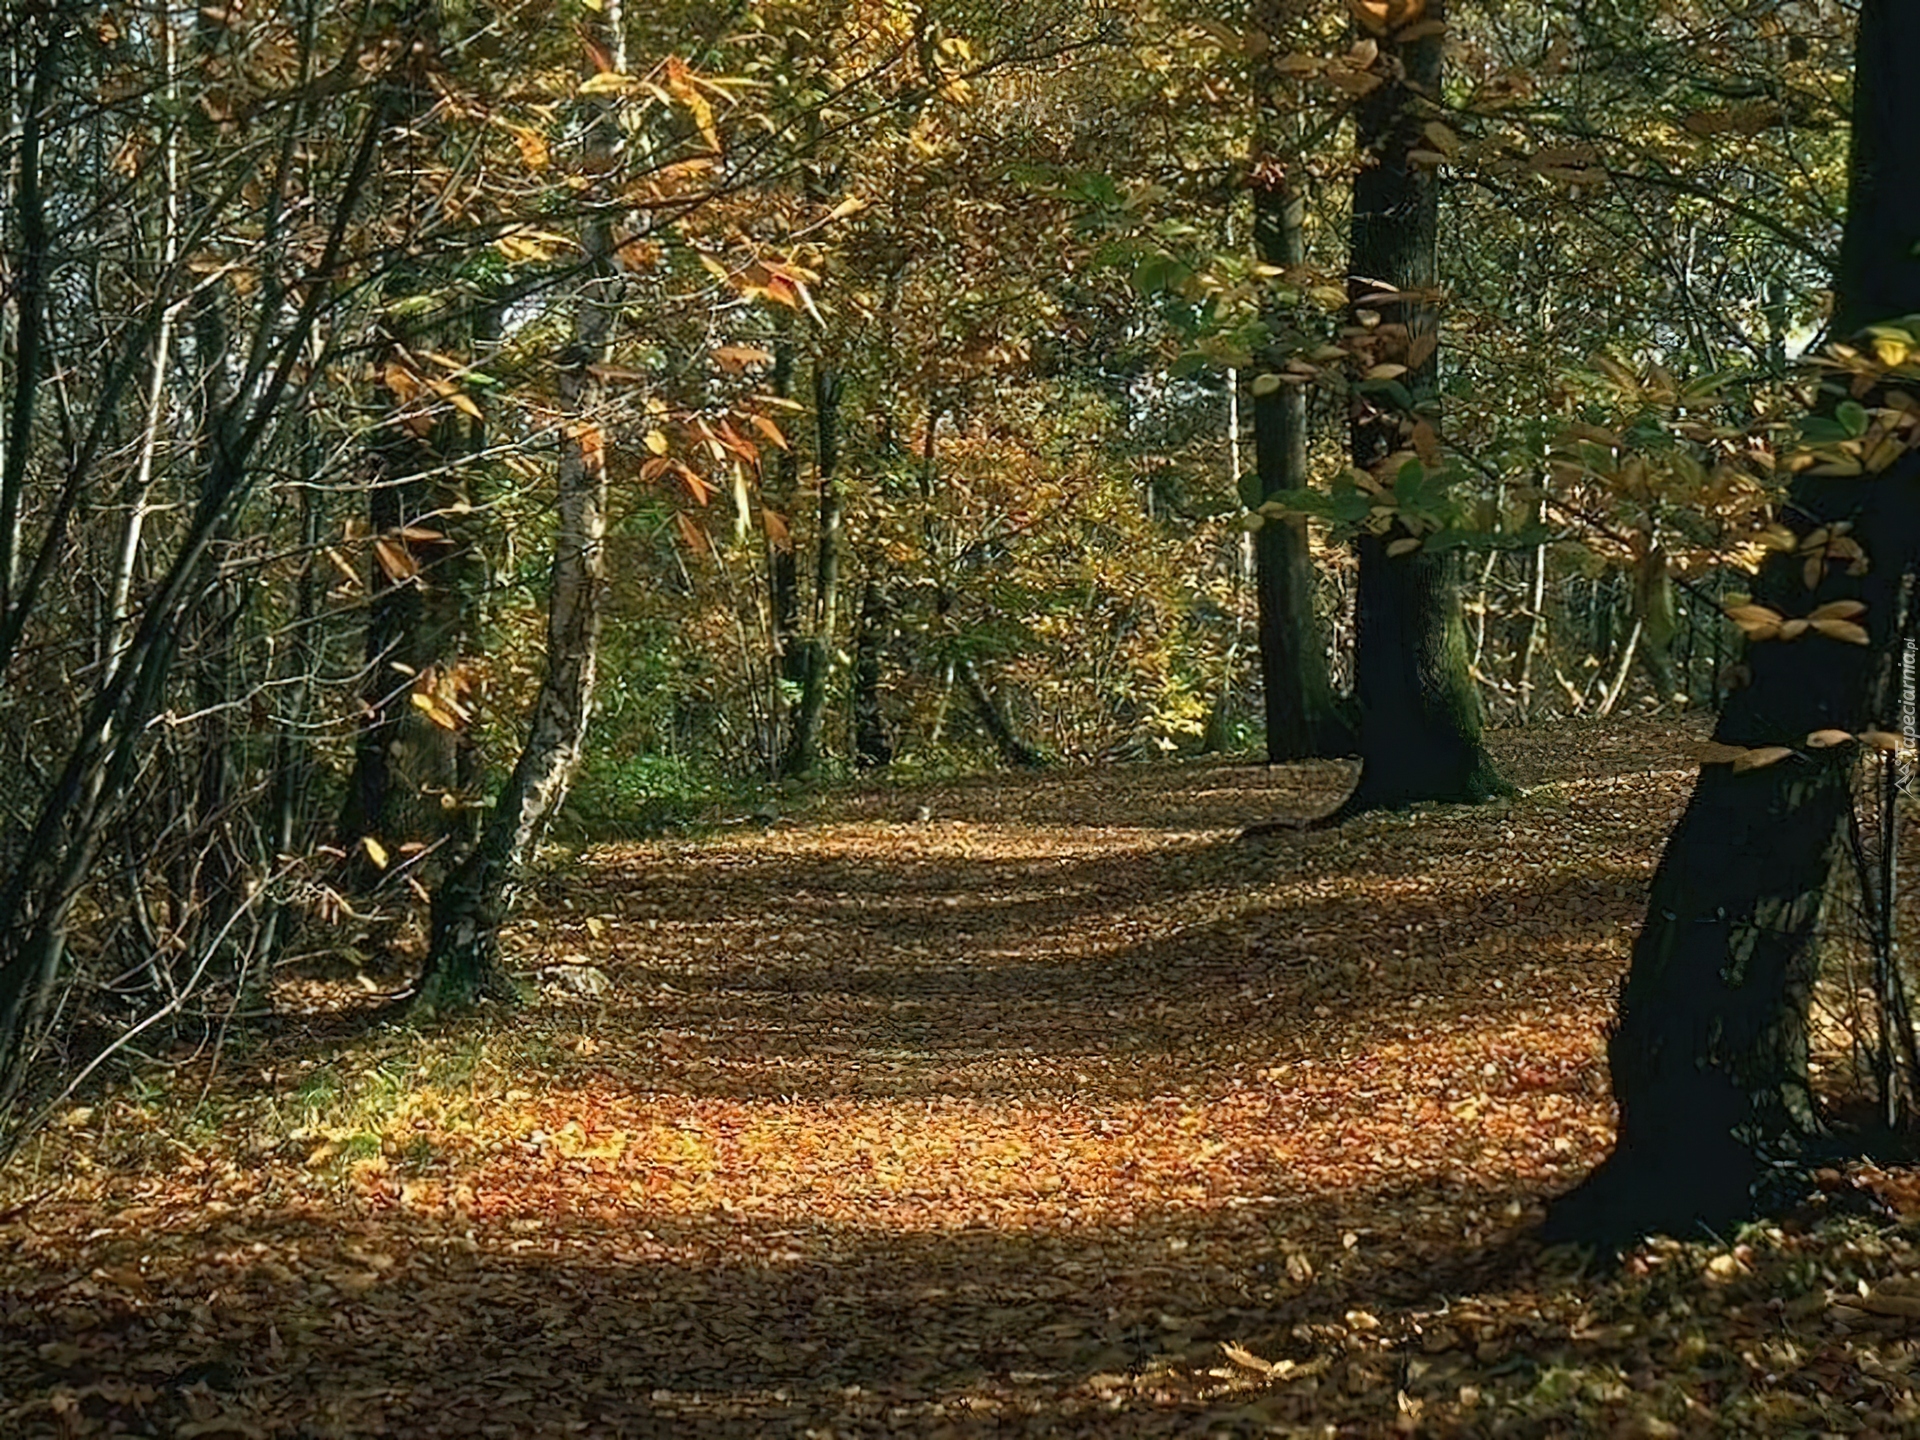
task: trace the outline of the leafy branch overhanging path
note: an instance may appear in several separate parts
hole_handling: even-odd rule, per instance
[[[354,987],[317,975],[285,992],[313,1012],[264,1040],[230,1040],[221,1068],[88,1099],[0,1184],[0,1433],[12,1435],[1044,1435],[1480,1433],[1505,1417],[1544,1435],[1844,1429],[1889,1435],[1914,1424],[1914,1231],[1858,1222],[1643,1249],[1615,1276],[1587,1278],[1514,1236],[1602,1152],[1611,1127],[1600,1038],[1657,847],[1686,791],[1688,732],[1635,723],[1604,731],[1496,736],[1501,764],[1534,791],[1513,805],[1389,817],[1250,847],[1229,842],[1248,817],[1323,810],[1347,782],[1342,768],[1189,766],[1004,779],[840,799],[769,830],[600,850],[549,882],[511,943],[522,965],[597,967],[612,983],[602,995],[553,983],[528,1015],[425,1033],[355,1025]],[[1871,1176],[1895,1204],[1913,1199],[1898,1176]]]

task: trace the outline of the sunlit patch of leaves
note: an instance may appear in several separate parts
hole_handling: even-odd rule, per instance
[[[761,828],[594,851],[536,890],[510,954],[534,978],[598,969],[605,990],[541,981],[526,1012],[431,1030],[381,1027],[359,985],[213,1075],[198,1061],[79,1103],[5,1176],[0,1225],[0,1432],[8,1435],[373,1433],[992,1434],[1663,1434],[1911,1431],[1916,1231],[1810,1214],[1733,1235],[1643,1246],[1611,1272],[1525,1238],[1540,1203],[1601,1156],[1611,1136],[1601,1037],[1655,853],[1692,776],[1693,731],[1641,724],[1497,738],[1502,766],[1531,791],[1507,805],[1376,817],[1258,848],[1228,843],[1247,820],[1323,810],[1347,782],[1344,766],[1183,765],[850,791]],[[1906,1212],[1920,1209],[1910,1175],[1826,1176],[1834,1201],[1857,1179]]]

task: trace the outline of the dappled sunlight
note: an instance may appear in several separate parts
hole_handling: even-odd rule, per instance
[[[1241,846],[1229,838],[1251,802],[1245,767],[1161,766],[1107,785],[1147,810],[1157,785],[1190,809],[1177,830],[1103,826],[1085,775],[971,785],[960,793],[1000,820],[883,824],[822,811],[773,830],[605,849],[542,882],[512,944],[540,994],[524,1013],[414,1029],[369,1022],[341,1049],[359,987],[337,986],[339,1013],[296,1024],[75,1105],[10,1171],[0,1215],[0,1384],[17,1434],[62,1434],[60,1415],[208,1426],[204,1434],[795,1433],[1183,1434],[1225,1414],[1280,1424],[1327,1415],[1376,1434],[1416,1407],[1440,1434],[1502,1404],[1556,1414],[1532,1378],[1549,1356],[1618,1416],[1652,1340],[1619,1317],[1659,1303],[1661,1266],[1702,1267],[1727,1314],[1759,1315],[1776,1295],[1824,1295],[1794,1236],[1754,1239],[1734,1252],[1650,1251],[1611,1301],[1522,1239],[1539,1206],[1599,1159],[1612,1133],[1601,1037],[1660,837],[1684,796],[1683,733],[1645,727],[1605,774],[1556,770],[1507,736],[1512,768],[1540,767],[1537,793],[1510,805],[1393,816]],[[1907,1253],[1861,1241],[1850,1273],[1876,1276]],[[552,966],[599,971],[592,994],[556,982]]]

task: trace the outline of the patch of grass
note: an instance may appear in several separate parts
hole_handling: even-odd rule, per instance
[[[695,825],[718,802],[744,788],[736,781],[730,782],[701,765],[679,757],[650,755],[613,756],[602,753],[588,755],[572,788],[559,824],[561,834],[588,840],[632,838]]]

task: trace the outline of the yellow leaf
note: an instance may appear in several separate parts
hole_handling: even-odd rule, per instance
[[[1366,380],[1380,381],[1395,379],[1407,373],[1408,367],[1403,364],[1388,362],[1369,367],[1364,376]]]
[[[1269,395],[1279,390],[1282,385],[1281,377],[1274,373],[1263,373],[1255,377],[1252,383],[1252,393],[1257,397]]]
[[[722,149],[710,104],[694,84],[685,64],[677,57],[670,57],[667,63],[667,86],[673,97],[688,109],[694,118],[696,126],[709,147],[716,152]]]
[[[1378,36],[1386,34],[1391,25],[1391,6],[1387,0],[1350,0],[1350,7],[1361,24]]]
[[[1868,607],[1865,603],[1856,599],[1835,600],[1816,608],[1806,617],[1813,622],[1828,620],[1844,620],[1853,619],[1866,612]]]
[[[513,136],[522,156],[523,161],[529,169],[538,170],[546,168],[550,162],[550,150],[544,137],[538,132],[528,127],[508,124],[507,128]]]
[[[378,537],[373,542],[375,557],[382,570],[394,581],[402,581],[414,577],[418,572],[418,566],[409,552],[403,547],[384,537]]]
[[[742,373],[749,365],[771,363],[775,357],[769,350],[755,346],[724,345],[715,348],[712,352],[713,357],[727,373],[735,374]]]
[[[1794,754],[1789,746],[1768,746],[1748,750],[1732,762],[1732,770],[1737,773],[1768,767]]]
[[[1811,622],[1812,628],[1822,635],[1841,642],[1862,645],[1870,645],[1870,634],[1863,627],[1854,622],[1842,620],[1817,620]]]
[[[778,551],[790,551],[792,547],[790,529],[784,517],[778,513],[763,507],[760,513],[762,524],[770,544]]]
[[[635,85],[631,76],[615,71],[607,71],[594,75],[581,83],[576,93],[582,96],[618,95],[626,92]]]
[[[1806,737],[1805,744],[1813,749],[1830,748],[1851,742],[1854,738],[1850,732],[1844,730],[1831,728],[1814,731]]]
[[[1389,543],[1386,549],[1386,554],[1390,558],[1408,554],[1420,548],[1420,539],[1409,537],[1403,537]]]
[[[666,435],[658,429],[654,429],[647,432],[644,438],[644,444],[651,453],[657,456],[664,456],[668,454],[670,447],[670,443]]]
[[[1237,1365],[1264,1375],[1271,1375],[1276,1367],[1272,1363],[1253,1354],[1237,1344],[1231,1341],[1222,1343],[1222,1349],[1227,1358]]]
[[[1809,628],[1809,621],[1803,618],[1794,618],[1783,622],[1779,627],[1778,638],[1783,641],[1790,641],[1796,639]]]
[[[430,693],[415,690],[410,697],[411,703],[424,714],[427,719],[438,728],[450,731],[456,731],[461,728],[460,717],[452,709]]]
[[[1726,613],[1749,638],[1760,639],[1768,638],[1777,633],[1785,618],[1768,607],[1755,604],[1730,606]]]
[[[371,835],[361,837],[361,848],[376,867],[383,870],[388,867],[389,859],[388,854],[383,845]]]
[[[1888,336],[1877,336],[1872,341],[1872,348],[1881,364],[1890,368],[1898,367],[1905,363],[1912,349],[1911,344],[1904,339]]]

